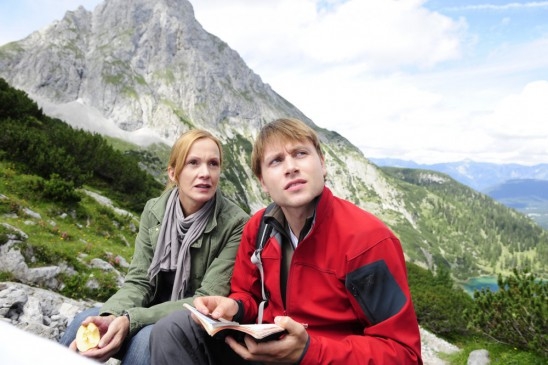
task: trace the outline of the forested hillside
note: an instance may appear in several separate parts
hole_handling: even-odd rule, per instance
[[[125,154],[114,149],[101,135],[81,130],[75,130],[64,122],[44,115],[35,102],[29,99],[25,92],[11,88],[4,80],[0,78],[0,117],[2,132],[0,136],[0,158],[15,163],[23,171],[43,178],[35,182],[36,189],[43,191],[44,197],[63,202],[70,203],[79,200],[73,190],[85,185],[107,188],[120,205],[133,211],[140,211],[148,198],[157,194],[161,189],[161,184],[139,167],[139,161],[134,154]]]
[[[415,212],[416,216],[423,219],[417,219],[418,230],[423,233],[423,239],[431,243],[430,251],[434,263],[451,267],[454,276],[461,277],[484,274],[488,272],[509,273],[515,268],[530,269],[545,276],[548,270],[548,232],[526,216],[505,206],[486,195],[471,189],[444,174],[427,170],[383,167],[383,170],[391,175],[404,193],[407,209]],[[412,237],[414,231],[408,228],[402,227],[398,230],[403,233],[405,239],[416,240]]]

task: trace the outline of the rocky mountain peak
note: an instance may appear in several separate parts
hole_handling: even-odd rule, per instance
[[[194,125],[216,129],[225,124],[241,129],[256,128],[260,123],[282,115],[305,116],[277,94],[247,67],[239,55],[220,39],[206,32],[196,20],[191,4],[187,0],[138,1],[107,0],[90,12],[81,7],[74,11],[67,12],[63,19],[6,48],[0,63],[0,74],[14,86],[25,90],[43,106],[45,112],[62,118],[75,126],[128,139],[141,144],[161,140],[169,144],[183,131]],[[82,123],[82,119],[87,117],[90,123]],[[157,137],[147,139],[142,136]]]

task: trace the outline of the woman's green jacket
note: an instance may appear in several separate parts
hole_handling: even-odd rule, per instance
[[[136,239],[133,257],[122,287],[110,298],[104,304],[100,311],[101,315],[113,314],[119,316],[126,310],[130,318],[130,336],[146,325],[152,324],[173,311],[182,309],[183,302],[192,303],[195,296],[219,295],[226,296],[229,292],[234,262],[244,226],[250,216],[234,203],[222,196],[221,192],[217,189],[215,211],[209,220],[203,233],[196,241],[191,244],[191,271],[187,291],[195,295],[176,301],[170,301],[150,306],[156,294],[158,275],[154,283],[149,282],[148,270],[153,257],[167,203],[171,190],[167,190],[162,195],[147,202],[141,216],[139,231]]]

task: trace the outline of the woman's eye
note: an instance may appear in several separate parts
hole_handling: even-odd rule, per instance
[[[221,164],[217,161],[212,161],[208,164],[211,166],[217,167]]]
[[[188,163],[188,165],[197,165],[198,163],[198,161],[196,160],[189,160]]]

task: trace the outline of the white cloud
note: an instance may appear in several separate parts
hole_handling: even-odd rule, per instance
[[[548,81],[538,81],[527,84],[519,94],[510,95],[501,100],[495,108],[494,112],[483,120],[481,124],[492,130],[496,137],[539,140],[543,141],[543,144],[548,147],[548,124],[546,118],[548,115]]]
[[[467,25],[462,22],[456,22],[445,16],[427,10],[420,5],[425,1],[373,1],[348,0],[326,10],[318,9],[316,0],[304,0],[236,1],[200,0],[194,4],[196,16],[207,31],[218,35],[241,54],[246,61],[257,71],[276,69],[284,66],[299,69],[300,64],[314,67],[360,65],[365,70],[383,70],[403,66],[428,67],[443,61],[458,58],[460,54],[460,38]]]
[[[335,130],[362,149],[367,157],[399,157],[428,163],[469,158],[494,162],[518,162],[527,164],[546,161],[546,151],[519,155],[524,147],[516,148],[525,134],[535,136],[540,127],[528,127],[547,117],[548,113],[535,103],[536,116],[516,108],[512,115],[528,132],[520,132],[493,122],[503,113],[510,113],[501,106],[508,103],[507,95],[519,93],[527,82],[538,80],[537,71],[545,69],[548,59],[547,39],[538,39],[525,44],[515,43],[496,43],[491,50],[477,50],[478,44],[487,34],[472,34],[465,18],[454,19],[425,8],[425,0],[403,1],[367,1],[353,0],[330,3],[326,8],[318,9],[316,1],[272,0],[265,2],[237,0],[229,3],[212,0],[195,1],[196,16],[208,31],[219,36],[240,53],[249,66],[278,92],[295,105],[322,127]],[[519,98],[521,106],[531,95],[527,87]],[[545,6],[545,2],[522,4],[518,6]],[[508,24],[510,18],[504,17],[499,24]]]

